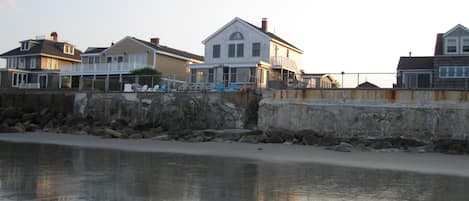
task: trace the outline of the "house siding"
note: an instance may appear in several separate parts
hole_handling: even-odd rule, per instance
[[[160,54],[156,54],[156,70],[157,70],[162,73],[163,76],[166,76],[171,75],[169,76],[176,75],[177,80],[187,81],[188,77],[187,78],[189,70],[188,67],[189,62],[164,55]]]
[[[469,86],[469,80],[466,78],[440,78],[439,75],[439,68],[442,66],[469,66],[469,57],[459,56],[461,57],[435,57],[434,62],[433,76],[434,86],[436,88],[468,88]]]
[[[102,55],[100,59],[101,63],[106,63],[106,58],[110,56],[123,56],[123,62],[127,63],[128,61],[128,55],[133,54],[147,54],[147,65],[150,66],[154,66],[154,58],[153,54],[154,50],[139,43],[129,38],[126,38],[112,46]]]
[[[258,63],[262,61],[268,62],[270,57],[269,50],[269,38],[265,37],[265,36],[249,26],[237,21],[232,24],[209,40],[205,44],[205,64],[230,63]],[[229,44],[240,44],[240,43],[244,44],[244,57],[228,57],[228,48]],[[252,57],[252,43],[260,43],[260,56]],[[230,36],[235,32],[239,32],[243,35],[244,39],[242,40],[229,40]],[[220,58],[213,58],[213,45],[220,45]]]

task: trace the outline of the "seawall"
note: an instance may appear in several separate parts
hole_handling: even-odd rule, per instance
[[[469,135],[469,91],[429,90],[404,90],[382,89],[320,89],[318,90],[287,90],[265,91],[259,106],[258,128],[262,130],[268,130],[274,128],[278,128],[295,131],[309,129],[325,135],[344,138],[357,137],[361,138],[376,137],[412,137],[424,140],[437,139],[467,139]]]

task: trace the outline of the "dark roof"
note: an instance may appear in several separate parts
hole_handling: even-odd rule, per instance
[[[433,69],[434,65],[434,57],[400,57],[400,58],[397,70],[402,70],[421,69]]]
[[[85,54],[93,54],[100,53],[107,49],[107,47],[90,47],[84,52],[82,53]]]
[[[323,76],[328,74],[320,73],[305,73],[301,75],[306,76]]]
[[[434,55],[436,56],[438,55],[442,55],[444,54],[443,47],[443,35],[444,35],[443,33],[439,33],[438,35],[437,33],[437,37],[436,39]]]
[[[179,56],[193,59],[195,60],[204,61],[204,57],[199,55],[194,54],[184,51],[172,48],[166,46],[153,44],[153,43],[138,39],[134,37],[132,38],[134,39],[145,44],[146,45],[158,50],[169,53],[178,55]]]
[[[280,37],[270,32],[264,32],[261,27],[258,27],[244,20],[240,19],[241,20],[254,28],[259,30],[261,32],[267,35],[272,38],[290,46],[301,51],[303,51]]]
[[[380,88],[380,87],[374,84],[367,81],[365,82],[364,82],[358,85],[356,88]]]
[[[74,55],[65,54],[61,48],[62,47],[64,43],[63,42],[59,42],[48,40],[29,40],[33,43],[37,43],[31,47],[30,50],[24,51],[20,51],[20,47],[14,49],[2,54],[0,57],[15,56],[27,55],[34,54],[47,54],[55,56],[60,57],[76,60],[81,60],[80,55],[82,53],[80,50],[76,49],[75,48]]]

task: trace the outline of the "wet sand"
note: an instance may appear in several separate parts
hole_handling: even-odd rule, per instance
[[[355,151],[347,153],[326,150],[322,147],[278,144],[252,144],[221,142],[191,143],[179,142],[158,141],[147,139],[134,140],[128,139],[103,139],[93,136],[83,136],[63,134],[39,133],[28,133],[24,134],[0,134],[0,141],[4,141],[20,143],[32,143],[51,144],[92,148],[115,149],[127,151],[146,152],[157,152],[226,157],[231,157],[276,162],[315,163],[364,168],[396,170],[407,171],[431,174],[436,174],[469,177],[469,155],[451,155],[435,153],[418,153],[396,152],[385,153],[381,152],[369,152]]]

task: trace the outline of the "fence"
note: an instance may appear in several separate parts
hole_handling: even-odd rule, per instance
[[[396,73],[376,72],[368,72],[362,73],[358,72],[354,73],[340,72],[342,73],[326,73],[329,75],[340,85],[337,87],[346,88],[355,88],[359,85],[366,82],[376,85],[381,88],[393,88],[393,85],[396,83],[397,79]]]

